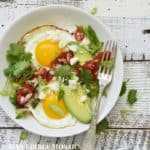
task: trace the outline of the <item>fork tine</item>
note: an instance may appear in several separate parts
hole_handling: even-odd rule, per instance
[[[117,48],[117,42],[115,41],[114,40],[112,50],[111,59],[117,60],[114,58],[116,58]],[[110,68],[109,69],[108,74],[112,74],[112,70],[114,69]]]
[[[108,46],[109,46],[109,42],[108,39],[102,50],[104,52],[106,51]],[[102,59],[101,60],[101,64],[103,62],[105,57],[104,53],[103,54]],[[103,69],[103,67],[100,67],[99,71],[100,73]]]
[[[111,41],[112,40],[108,41],[108,48],[105,50],[110,51],[111,50],[113,45],[112,46],[113,42]],[[109,55],[110,57],[110,53],[108,52],[106,52],[105,58],[105,62],[106,61],[110,59]],[[107,67],[103,67],[103,68],[102,72],[105,73],[109,72],[108,71],[108,68]]]

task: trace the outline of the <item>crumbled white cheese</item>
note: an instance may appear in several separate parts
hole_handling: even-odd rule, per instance
[[[40,99],[44,99],[46,95],[46,93],[41,90],[39,93],[38,98]]]
[[[69,88],[73,90],[77,88],[77,81],[75,80],[69,80]]]
[[[26,99],[28,100],[29,99],[32,97],[32,94],[30,93],[26,95],[25,98]]]
[[[54,71],[52,70],[50,70],[50,74],[53,75],[54,75]]]
[[[87,98],[87,97],[88,96],[84,95],[80,97],[80,102],[85,102]]]
[[[76,57],[74,57],[70,59],[70,64],[73,65],[77,63],[79,59]]]
[[[59,86],[58,82],[52,82],[49,84],[49,88],[54,91],[58,92],[59,90]]]
[[[71,51],[76,52],[77,50],[77,46],[75,45],[69,45],[68,47]]]

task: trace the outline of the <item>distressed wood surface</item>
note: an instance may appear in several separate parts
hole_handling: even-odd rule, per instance
[[[96,150],[149,150],[150,144],[150,131],[148,130],[139,130],[141,129],[131,130],[126,129],[118,130],[114,129],[110,129],[103,133],[102,133],[98,135],[97,136]],[[52,147],[52,144],[57,143],[55,144],[59,143],[59,145],[63,145],[64,144],[69,145],[73,143],[77,145],[80,145],[84,136],[84,134],[75,136],[76,137],[62,138],[48,138],[39,136],[35,136],[35,135],[30,133],[30,134],[26,141],[21,141],[20,142],[19,137],[22,131],[22,129],[16,129],[12,130],[4,129],[0,129],[1,136],[0,137],[0,149],[2,150],[16,150],[15,148],[15,144],[21,144],[19,145],[24,147],[25,149],[26,143],[28,147],[32,145],[32,144],[36,144],[36,150],[38,150],[37,146],[40,145],[45,145],[45,146],[49,145],[50,149],[48,150],[59,150]],[[24,150],[20,148],[19,150]],[[41,149],[44,150],[46,149]],[[8,142],[9,140],[9,144]],[[38,141],[38,145],[37,144]]]
[[[29,11],[35,8],[51,4],[64,4],[79,7],[89,12],[90,12],[91,8],[96,6],[98,8],[98,12],[96,16],[104,22],[111,30],[114,35],[118,41],[125,61],[124,65],[125,75],[125,79],[130,79],[130,82],[128,84],[128,89],[134,88],[138,90],[138,101],[132,108],[127,105],[126,100],[126,95],[120,98],[119,99],[116,105],[107,117],[109,122],[109,128],[106,133],[102,133],[97,137],[97,141],[96,150],[149,150],[150,148],[150,80],[150,35],[145,35],[141,32],[146,28],[150,28],[150,0],[106,0],[40,0],[0,0],[0,34],[3,34],[4,30],[10,25],[13,20],[19,17]],[[9,150],[6,146],[10,144],[54,144],[54,143],[58,144],[81,144],[84,133],[73,137],[65,138],[48,138],[40,136],[34,134],[30,134],[28,139],[24,142],[20,142],[19,139],[20,133],[24,130],[16,124],[5,114],[0,107],[0,150]],[[137,111],[128,115],[127,118],[128,122],[126,122],[121,118],[120,114],[120,110],[125,108],[128,109],[133,109]],[[23,147],[21,150],[28,149]],[[12,149],[16,150],[16,148]]]

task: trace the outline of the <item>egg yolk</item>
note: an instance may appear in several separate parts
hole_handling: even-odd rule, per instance
[[[52,93],[47,94],[44,100],[42,101],[42,105],[45,113],[49,118],[58,119],[64,118],[68,113],[68,111],[64,104],[63,100],[59,100],[58,97],[58,93],[54,92],[50,92]]]
[[[61,52],[61,50],[58,45],[58,42],[57,42],[50,40],[45,40],[41,42],[37,45],[37,46],[35,50],[35,55],[37,60],[40,65],[48,67],[52,61],[56,59],[56,58]]]

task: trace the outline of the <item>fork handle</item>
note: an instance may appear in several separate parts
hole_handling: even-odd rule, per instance
[[[98,115],[100,104],[100,102],[104,88],[102,87],[101,87],[98,97],[98,99],[97,99],[95,107],[92,111],[92,118],[89,129],[86,134],[83,141],[81,146],[81,150],[94,150],[95,145],[96,141],[96,127]]]

